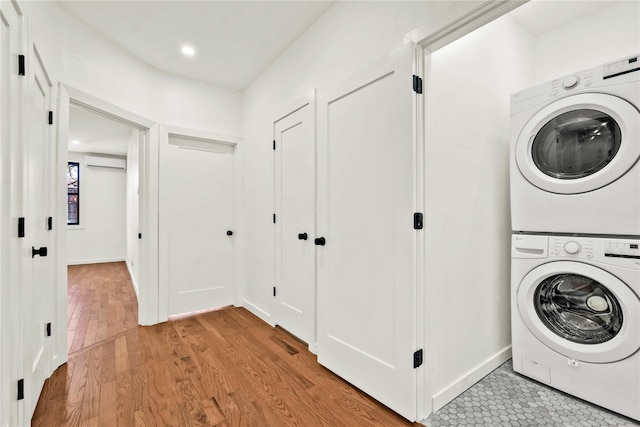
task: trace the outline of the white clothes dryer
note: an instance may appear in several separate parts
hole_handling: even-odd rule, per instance
[[[513,365],[515,371],[555,388],[626,416],[640,421],[640,239],[626,239],[513,234],[512,239],[512,343]]]
[[[573,233],[630,236],[640,236],[640,57],[637,55],[572,74],[515,94],[511,98],[510,162],[512,231],[546,233]]]

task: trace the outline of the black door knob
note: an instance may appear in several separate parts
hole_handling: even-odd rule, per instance
[[[321,238],[315,238],[314,240],[314,244],[318,246],[324,246],[326,242],[325,238],[323,237],[319,237]]]
[[[298,234],[298,239],[301,240],[307,240],[308,238],[308,237],[307,233],[302,233]]]
[[[227,236],[232,236],[233,234],[234,233],[230,230],[229,230],[226,232]]]
[[[41,247],[38,249],[32,246],[32,258],[33,258],[37,255],[41,256],[42,257],[46,257],[48,252],[47,247]]]

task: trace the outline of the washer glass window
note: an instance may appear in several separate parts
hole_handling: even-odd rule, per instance
[[[543,324],[556,334],[570,341],[581,344],[599,344],[610,340],[617,335],[621,328],[623,320],[621,306],[613,294],[602,284],[592,279],[578,274],[563,273],[550,276],[539,284],[534,295],[534,307]]]
[[[620,147],[621,139],[620,127],[612,117],[600,111],[588,109],[581,109],[567,112],[559,115],[544,125],[536,135],[532,145],[532,158],[538,169],[547,175],[559,179],[578,179],[595,173],[603,168],[614,158]]]

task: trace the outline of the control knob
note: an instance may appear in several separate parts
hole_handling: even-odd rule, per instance
[[[573,75],[564,79],[562,85],[564,89],[571,89],[576,87],[580,81],[578,76]]]
[[[581,250],[582,249],[581,245],[577,242],[573,241],[569,241],[564,245],[564,249],[566,253],[573,255],[578,254]]]

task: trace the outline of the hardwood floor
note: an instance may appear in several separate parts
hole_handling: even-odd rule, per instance
[[[319,365],[306,346],[279,328],[272,328],[242,308],[232,308],[201,314],[148,327],[130,326],[130,308],[117,307],[117,294],[130,303],[132,290],[117,291],[131,285],[119,264],[70,267],[69,308],[70,350],[69,362],[58,369],[45,385],[32,421],[33,426],[370,426],[402,426],[413,425]],[[94,287],[116,283],[114,294]],[[79,278],[94,278],[95,282]],[[72,275],[77,282],[71,284]]]

